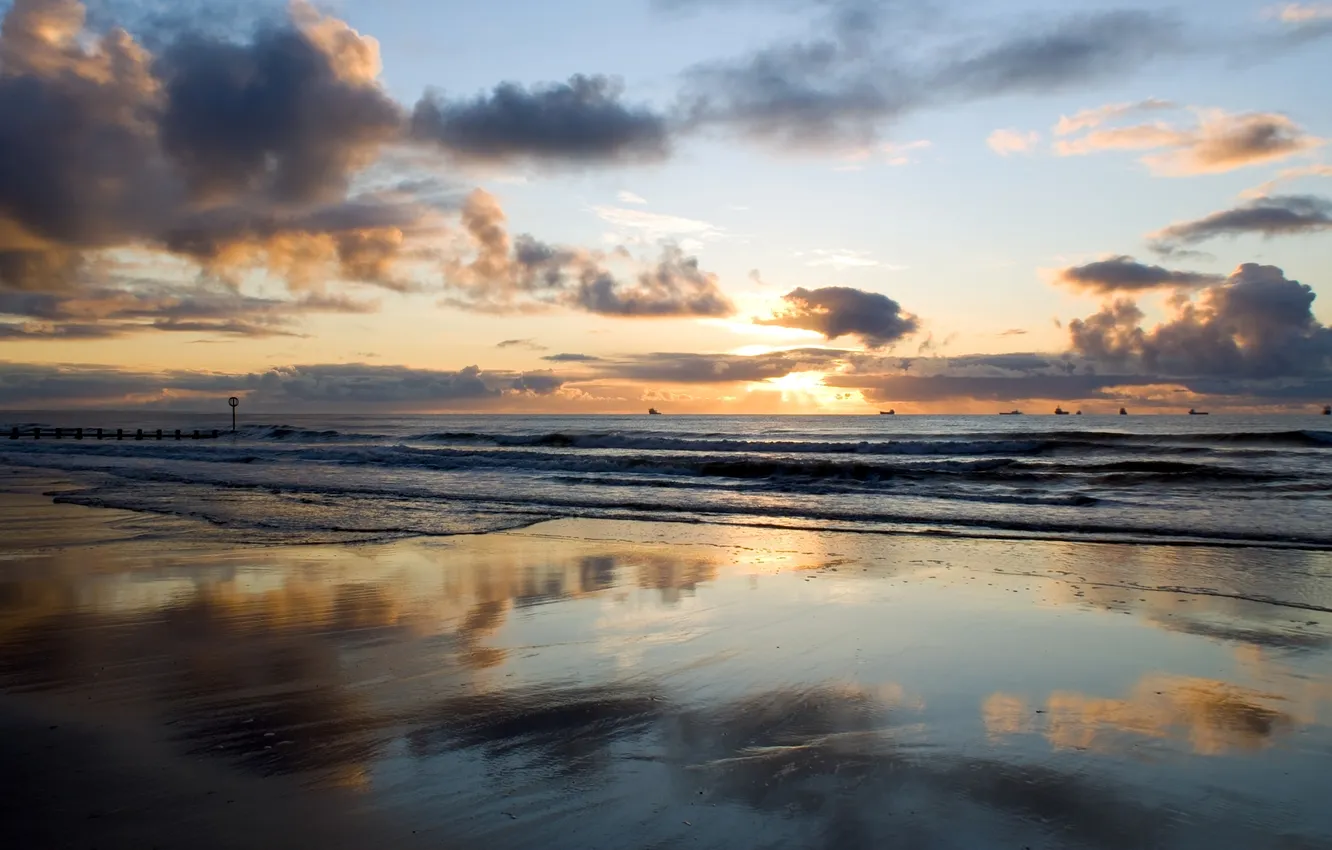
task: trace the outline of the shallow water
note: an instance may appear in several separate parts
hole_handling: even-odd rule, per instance
[[[83,486],[61,497],[73,503],[205,518],[237,539],[284,542],[327,542],[473,533],[515,528],[556,517],[635,518],[697,523],[1029,539],[1106,540],[1332,548],[1332,420],[1318,416],[1086,416],[719,417],[297,416],[244,421],[237,435],[214,441],[0,439],[0,466],[37,468],[72,477]],[[142,428],[142,415],[98,414],[98,422],[76,422],[67,414],[7,414],[0,433],[34,424]],[[165,430],[226,427],[217,417],[156,414]]]
[[[1332,847],[1332,812],[1325,804],[1332,757],[1332,558],[1321,552],[930,538],[569,519],[503,534],[368,546],[217,549],[195,535],[165,546],[160,520],[58,505],[46,509],[47,528],[13,540],[0,564],[0,686],[15,700],[41,699],[96,721],[152,729],[172,751],[254,777],[286,777],[380,813],[435,846],[515,848],[664,847],[1186,847]],[[112,543],[50,549],[60,523],[86,529],[109,515]]]

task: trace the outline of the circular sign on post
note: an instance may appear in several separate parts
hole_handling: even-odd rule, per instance
[[[239,403],[239,399],[233,396],[228,399],[228,404],[233,408],[237,407]]]

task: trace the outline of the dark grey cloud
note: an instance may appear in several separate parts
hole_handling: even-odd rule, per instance
[[[670,134],[667,118],[646,107],[624,103],[622,83],[605,77],[577,75],[566,82],[529,89],[505,82],[492,91],[469,100],[447,100],[439,93],[429,94],[416,104],[411,120],[411,137],[435,144],[459,158],[486,162],[531,161],[543,163],[582,163],[663,159],[669,152]]]
[[[1142,264],[1125,254],[1078,266],[1069,267],[1060,271],[1058,277],[1059,282],[1078,288],[1104,294],[1143,291],[1162,288],[1177,288],[1198,287],[1219,283],[1225,280],[1225,275],[1170,270],[1158,265]]]
[[[1005,25],[974,38],[944,36],[932,16],[927,28],[919,17],[897,15],[889,20],[898,26],[876,26],[882,19],[872,6],[847,6],[848,14],[832,16],[815,38],[771,45],[740,59],[703,63],[685,71],[680,110],[684,127],[696,129],[718,126],[781,148],[862,145],[873,142],[896,117],[927,107],[1003,96],[1058,91],[1127,71],[1178,46],[1180,28],[1170,16],[1136,10],[1069,16],[1057,20]]]
[[[496,347],[501,349],[512,348],[521,348],[532,351],[543,351],[548,350],[547,347],[541,345],[532,339],[511,339],[498,342]]]
[[[182,371],[155,373],[91,366],[0,363],[0,406],[11,408],[92,404],[134,403],[136,398],[159,399],[166,395],[184,401],[196,396],[201,404],[213,404],[231,394],[242,395],[251,409],[282,410],[320,409],[343,410],[370,409],[421,410],[494,406],[508,399],[519,401],[526,397],[552,394],[563,385],[562,379],[550,372],[522,373],[480,370],[476,365],[454,371],[360,364],[324,364],[283,366],[260,372],[231,374]]]
[[[803,329],[818,332],[830,340],[845,336],[854,336],[873,349],[895,343],[919,330],[920,324],[916,317],[903,311],[899,303],[884,295],[846,287],[825,287],[813,290],[798,288],[782,297],[786,305],[784,311],[770,318],[754,319],[757,324]]]
[[[1071,16],[1049,25],[1038,25],[1029,31],[1011,31],[970,55],[962,56],[941,66],[931,75],[931,83],[964,98],[1056,91],[1123,72],[1178,46],[1181,28],[1172,17],[1142,10],[1119,10]]]
[[[573,363],[582,362],[593,362],[600,361],[602,358],[590,355],[578,353],[560,353],[558,354],[545,356],[541,358],[546,361],[555,362]]]
[[[561,389],[565,382],[563,378],[550,371],[544,372],[532,372],[524,373],[514,378],[511,383],[512,389],[536,395],[549,395]]]
[[[54,324],[34,322],[0,322],[0,340],[64,341],[106,339],[121,336],[123,332],[118,328],[100,324],[76,324],[70,323]]]
[[[366,313],[377,309],[377,303],[358,301],[341,296],[311,293],[297,299],[278,299],[247,296],[227,287],[144,282],[131,287],[106,286],[56,293],[0,290],[0,336],[33,339],[108,338],[149,330],[255,337],[296,335],[296,322],[302,316],[313,313]]]
[[[864,145],[875,139],[886,122],[915,105],[918,97],[914,85],[897,72],[862,56],[836,40],[830,39],[767,47],[742,60],[728,60],[697,65],[686,72],[680,107],[685,127],[701,130],[716,126],[777,148],[805,148],[835,145]]]
[[[333,50],[304,31],[288,26],[263,26],[249,43],[235,44],[189,34],[166,49],[153,67],[164,87],[166,102],[160,121],[161,144],[195,195],[210,199],[262,194],[284,203],[328,202],[344,195],[350,175],[369,163],[380,145],[397,138],[403,117],[399,105],[381,89],[365,66],[367,45],[349,40]]]
[[[1152,235],[1151,242],[1153,249],[1164,254],[1174,253],[1181,248],[1201,243],[1217,237],[1256,234],[1268,237],[1318,232],[1332,229],[1332,201],[1316,196],[1271,196],[1253,200],[1240,206],[1212,214],[1196,220],[1174,224]]]
[[[377,82],[377,47],[340,23],[298,5],[282,20],[267,20],[248,36],[207,34],[207,26],[173,32],[154,55],[121,28],[84,29],[83,7],[73,0],[18,0],[5,12],[0,44],[0,288],[51,291],[89,284],[89,257],[108,248],[175,252],[216,272],[229,265],[260,266],[285,279],[334,276],[398,286],[388,273],[406,233],[424,215],[424,207],[346,197],[350,179],[378,156],[382,146],[401,137],[405,115]]]
[[[1225,282],[1203,290],[1195,301],[1184,303],[1175,317],[1152,328],[1142,327],[1143,313],[1132,301],[1120,300],[1089,317],[1068,323],[1073,351],[1091,360],[1163,376],[1260,380],[1326,378],[1332,375],[1332,330],[1318,322],[1311,309],[1316,296],[1308,285],[1286,278],[1281,268],[1250,263],[1240,266]]]
[[[797,349],[752,356],[662,352],[607,359],[598,363],[596,369],[600,377],[680,384],[720,384],[738,382],[758,382],[782,377],[793,372],[828,369],[843,361],[849,353],[845,351],[818,349]]]

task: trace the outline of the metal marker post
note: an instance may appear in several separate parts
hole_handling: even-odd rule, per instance
[[[239,404],[239,399],[233,396],[228,399],[228,403],[232,410],[232,418],[233,420],[231,432],[235,433],[236,429],[236,409]]]

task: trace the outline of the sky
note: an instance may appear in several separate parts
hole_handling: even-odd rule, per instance
[[[0,408],[141,407],[211,410],[235,393],[249,409],[290,412],[759,413],[986,413],[1009,409],[1317,411],[1332,395],[1332,4],[1230,1],[1155,3],[916,0],[563,0],[559,3],[347,0],[320,5],[259,0],[11,0],[0,10]]]

